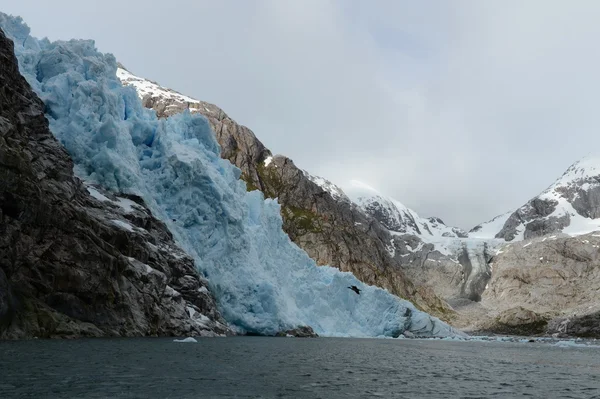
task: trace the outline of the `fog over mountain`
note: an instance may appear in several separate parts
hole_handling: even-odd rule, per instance
[[[589,0],[571,3],[540,1],[473,2],[345,1],[308,0],[301,2],[284,2],[277,0],[232,1],[178,0],[150,5],[142,0],[77,2],[70,0],[48,2],[0,0],[2,11],[22,16],[33,28],[33,35],[48,35],[51,39],[94,38],[100,50],[111,52],[133,72],[190,95],[222,106],[236,120],[251,127],[272,152],[288,155],[300,167],[343,186],[352,179],[363,181],[425,216],[440,216],[446,223],[468,229],[499,214],[515,209],[542,191],[571,164],[600,144],[598,113],[593,108],[600,83],[595,77],[600,58],[593,49],[600,34],[600,4]]]

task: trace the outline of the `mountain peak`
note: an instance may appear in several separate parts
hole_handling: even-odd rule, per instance
[[[570,166],[557,180],[544,191],[513,212],[508,213],[495,218],[474,228],[471,235],[475,236],[503,238],[507,241],[526,239],[560,232],[572,235],[578,235],[600,230],[600,156],[588,155]]]
[[[581,181],[582,179],[597,178],[600,174],[600,156],[594,155],[589,155],[572,164],[556,182],[551,187],[568,185],[574,182]]]
[[[451,237],[466,237],[467,233],[460,229],[446,226],[441,219],[436,217],[424,218],[420,216],[414,211],[395,199],[384,195],[374,188],[363,182],[356,180],[351,180],[347,188],[343,188],[348,197],[368,215],[376,219],[393,234],[411,234],[419,236],[428,242],[430,238]]]

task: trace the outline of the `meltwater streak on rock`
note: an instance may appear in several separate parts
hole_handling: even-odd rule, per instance
[[[247,193],[245,184],[238,180],[241,171],[219,157],[219,149],[206,118],[186,113],[159,121],[152,111],[143,109],[133,89],[122,87],[116,76],[117,66],[113,56],[98,53],[91,41],[50,42],[31,38],[27,27],[18,20],[0,14],[0,25],[17,40],[16,52],[22,72],[45,102],[52,132],[60,139],[74,159],[80,175],[109,189],[139,195],[174,234],[177,240],[194,258],[198,266],[207,277],[225,318],[241,331],[271,334],[309,324],[320,335],[363,336],[396,336],[406,330],[419,335],[450,335],[458,333],[446,324],[414,308],[412,304],[398,298],[379,288],[367,286],[350,274],[328,267],[319,267],[282,232],[279,207],[275,201],[265,200],[260,192]],[[359,298],[345,287],[357,284],[364,293]]]
[[[164,224],[153,217],[140,198],[118,198],[84,186],[73,174],[73,161],[51,133],[43,113],[44,105],[19,73],[12,42],[0,30],[0,338],[162,335],[208,335],[223,334],[228,332],[203,279],[199,276],[192,259],[176,246]]]

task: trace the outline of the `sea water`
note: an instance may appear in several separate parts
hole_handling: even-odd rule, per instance
[[[231,337],[204,339],[180,343],[171,338],[53,340],[0,342],[0,398],[356,398],[379,397],[416,398],[507,398],[527,396],[533,398],[587,398],[600,397],[600,348],[579,346],[562,343],[495,342],[426,340],[368,339]]]

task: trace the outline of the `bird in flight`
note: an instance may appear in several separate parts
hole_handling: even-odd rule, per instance
[[[359,288],[354,285],[351,286],[346,288],[352,289],[350,290],[354,291],[356,294],[360,295],[360,291],[361,291]]]

